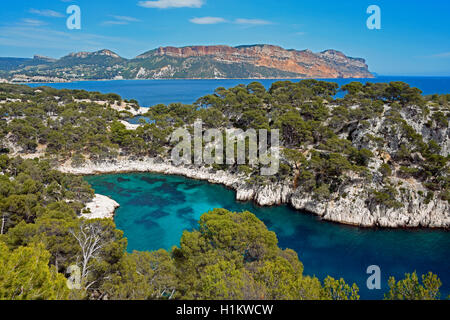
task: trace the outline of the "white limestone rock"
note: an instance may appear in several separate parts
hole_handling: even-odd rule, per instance
[[[120,206],[117,202],[106,196],[98,194],[96,194],[92,201],[86,205],[86,209],[91,212],[80,215],[86,219],[112,219],[114,216],[115,210]]]
[[[288,204],[297,209],[318,215],[325,220],[364,227],[386,227],[390,228],[411,227],[450,228],[450,207],[448,202],[436,198],[427,204],[424,196],[419,194],[421,185],[413,183],[404,185],[406,192],[399,195],[398,201],[404,204],[403,208],[395,209],[390,209],[373,204],[368,204],[367,199],[371,198],[367,191],[377,186],[357,181],[341,190],[348,196],[344,197],[333,194],[330,200],[322,201],[315,199],[313,195],[292,189],[289,185],[279,184],[274,184],[262,186],[252,186],[247,183],[245,177],[223,171],[216,171],[207,168],[190,166],[174,166],[168,161],[163,161],[152,158],[147,158],[140,160],[119,159],[113,162],[106,162],[97,164],[90,162],[83,166],[73,168],[68,162],[58,168],[62,172],[82,175],[133,172],[151,172],[174,175],[179,175],[212,183],[221,184],[236,190],[236,200],[241,201],[255,201],[258,205],[265,206]],[[90,205],[91,211],[96,213],[89,215],[93,217],[104,216],[111,217],[118,204],[106,197],[97,199],[97,205]]]

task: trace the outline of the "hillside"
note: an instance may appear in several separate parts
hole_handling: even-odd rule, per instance
[[[43,87],[38,89],[7,84],[0,85],[0,107],[2,116],[0,138],[2,151],[12,156],[50,158],[60,170],[70,173],[85,174],[130,171],[149,171],[181,175],[222,184],[234,189],[238,200],[253,200],[263,207],[285,203],[299,210],[310,212],[331,221],[368,227],[450,227],[449,155],[450,145],[448,124],[450,95],[422,96],[420,90],[401,82],[365,84],[354,82],[340,88],[347,93],[343,98],[333,99],[338,89],[338,84],[312,80],[304,80],[298,83],[286,81],[275,82],[268,91],[258,82],[227,89],[219,88],[212,94],[201,98],[193,105],[172,104],[155,106],[147,110],[141,110],[135,101],[124,101],[115,94],[103,95],[94,92],[59,90]],[[281,141],[280,170],[273,176],[260,175],[261,165],[247,165],[177,166],[171,162],[170,157],[174,145],[169,142],[173,129],[183,127],[192,129],[195,119],[203,119],[203,128],[272,129],[280,129]],[[152,122],[132,126],[125,121],[138,113],[148,117]]]
[[[334,50],[328,50],[318,53],[314,53],[309,50],[287,50],[277,46],[269,45],[251,45],[238,47],[220,46],[192,46],[179,48],[173,47],[161,47],[144,53],[133,59],[126,59],[111,51],[106,49],[94,52],[86,52],[72,53],[57,60],[36,56],[32,59],[8,58],[0,58],[0,77],[13,82],[39,82],[85,80],[114,79],[176,79],[255,78],[259,79],[266,78],[373,78],[364,59],[348,57],[341,52]]]

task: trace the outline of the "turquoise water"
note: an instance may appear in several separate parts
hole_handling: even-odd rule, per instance
[[[142,106],[149,107],[161,103],[166,104],[177,102],[188,104],[195,102],[200,97],[213,93],[216,88],[221,87],[229,88],[241,84],[248,84],[254,81],[259,81],[268,89],[273,82],[280,80],[250,80],[231,79],[229,80],[131,80],[109,81],[84,81],[69,83],[44,84],[59,89],[82,89],[90,91],[98,91],[104,93],[116,93],[120,95],[125,99],[136,99]],[[323,79],[337,83],[341,86],[353,81],[368,82],[379,82],[402,81],[409,83],[412,86],[420,88],[425,94],[444,93],[450,93],[450,77],[413,77],[391,76],[381,76],[374,79]],[[41,84],[33,84],[30,86],[37,87],[43,85]]]
[[[444,284],[442,290],[445,298],[450,292],[450,232],[435,230],[412,230],[362,229],[321,221],[316,216],[296,211],[286,206],[266,208],[257,207],[252,202],[242,203],[235,201],[235,192],[224,187],[182,177],[143,173],[92,176],[86,177],[97,193],[109,196],[120,203],[121,207],[117,210],[115,220],[118,228],[123,230],[128,240],[128,250],[155,250],[161,248],[170,249],[173,245],[178,245],[183,231],[195,228],[199,218],[203,213],[215,208],[224,208],[234,211],[248,210],[257,215],[278,237],[280,247],[295,249],[304,265],[306,274],[315,275],[322,279],[327,275],[344,278],[349,282],[357,282],[363,299],[379,299],[387,289],[387,276],[402,277],[405,272],[425,273],[431,271],[438,274]],[[382,290],[369,291],[366,286],[366,268],[374,264],[380,266],[382,274]]]

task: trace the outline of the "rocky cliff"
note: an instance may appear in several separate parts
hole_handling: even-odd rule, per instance
[[[253,45],[236,47],[222,46],[193,46],[180,48],[172,47],[161,47],[138,56],[135,60],[158,60],[163,57],[177,59],[182,59],[184,63],[181,67],[172,66],[172,74],[183,72],[183,68],[190,66],[203,59],[211,64],[202,71],[218,77],[253,77],[258,78],[271,77],[271,69],[273,74],[281,74],[287,77],[318,78],[372,78],[364,59],[348,57],[339,51],[329,50],[318,53],[314,53],[309,50],[298,51],[284,49],[278,46],[268,45]],[[236,75],[225,68],[226,65],[235,67],[248,65],[247,70],[235,71]]]
[[[82,175],[135,172],[151,172],[183,176],[229,187],[236,191],[236,201],[255,201],[258,205],[265,206],[288,204],[296,209],[317,215],[325,220],[363,227],[379,227],[396,228],[401,227],[414,228],[419,227],[442,228],[450,228],[450,207],[449,202],[438,199],[425,203],[419,192],[421,187],[413,182],[406,186],[408,191],[400,196],[399,200],[406,205],[401,208],[391,209],[375,204],[368,204],[368,186],[362,182],[355,181],[345,187],[346,197],[336,197],[330,200],[322,201],[318,200],[310,193],[303,192],[289,184],[278,183],[262,186],[257,186],[246,183],[245,176],[194,166],[174,166],[168,161],[152,158],[147,158],[139,160],[131,160],[124,157],[115,161],[99,163],[88,162],[82,166],[72,166],[70,161],[63,164],[57,169],[63,172]]]
[[[232,46],[192,46],[179,48],[171,47],[162,47],[142,54],[133,59],[126,59],[111,51],[106,49],[94,52],[84,52],[72,53],[58,60],[37,56],[33,59],[0,58],[0,77],[5,78],[13,82],[40,81],[45,82],[46,78],[59,81],[108,79],[171,79],[194,78],[198,79],[225,78],[373,78],[364,59],[349,57],[339,51],[329,50],[318,53],[314,53],[309,50],[287,50],[278,46],[268,45]]]

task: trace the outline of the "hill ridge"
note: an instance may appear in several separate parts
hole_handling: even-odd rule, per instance
[[[229,46],[225,45],[201,45],[178,47],[171,46],[159,47],[145,52],[131,59],[124,58],[112,50],[104,49],[92,52],[83,51],[71,53],[59,59],[43,58],[36,55],[34,59],[0,58],[0,77],[13,82],[40,81],[45,82],[47,78],[56,81],[127,79],[202,79],[253,78],[257,79],[276,78],[373,78],[365,59],[351,57],[338,50],[330,49],[315,53],[310,50],[285,49],[280,46],[268,44],[254,44],[250,45]]]

